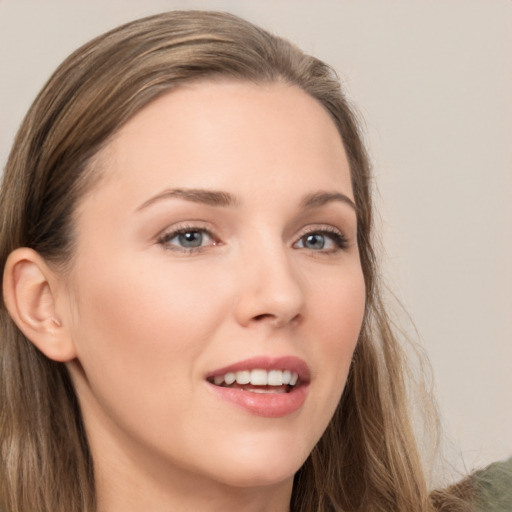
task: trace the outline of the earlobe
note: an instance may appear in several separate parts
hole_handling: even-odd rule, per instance
[[[76,357],[74,345],[67,329],[59,315],[56,306],[56,298],[58,277],[48,266],[43,258],[34,250],[27,248],[18,248],[9,255],[5,267],[3,281],[3,294],[8,312],[23,334],[42,352],[49,358],[58,361],[70,361]]]

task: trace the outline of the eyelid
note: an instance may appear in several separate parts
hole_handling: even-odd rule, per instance
[[[313,223],[315,224],[310,224],[301,229],[296,236],[299,238],[303,236],[312,232],[322,232],[338,234],[344,236],[345,236],[343,230],[334,226],[330,224],[321,224]]]

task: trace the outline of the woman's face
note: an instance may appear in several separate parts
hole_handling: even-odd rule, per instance
[[[189,478],[241,487],[289,483],[326,428],[342,393],[363,318],[364,284],[356,239],[356,218],[347,158],[337,130],[322,105],[297,88],[282,84],[263,86],[230,82],[194,84],[161,97],[131,119],[99,156],[101,179],[79,205],[76,215],[76,257],[67,279],[64,319],[77,355],[68,365],[81,403],[97,473],[143,471],[146,476],[174,475],[174,482]]]

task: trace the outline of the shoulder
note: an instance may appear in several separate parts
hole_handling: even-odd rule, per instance
[[[479,512],[512,512],[512,457],[508,460],[494,463],[482,470],[475,472],[471,478],[473,481],[476,493],[476,510]]]

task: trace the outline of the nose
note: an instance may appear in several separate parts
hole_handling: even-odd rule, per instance
[[[241,270],[238,275],[238,298],[235,309],[235,315],[239,324],[245,327],[256,324],[266,324],[274,328],[280,328],[292,324],[297,324],[303,316],[305,304],[305,291],[297,270],[293,268],[291,258],[285,247],[269,249],[267,245],[266,250],[262,249],[253,253],[241,262]]]

